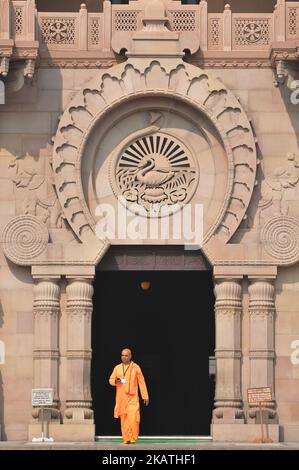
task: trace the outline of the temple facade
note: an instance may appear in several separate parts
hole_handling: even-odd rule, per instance
[[[275,441],[299,441],[299,157],[298,145],[299,131],[299,2],[277,1],[273,12],[236,13],[228,3],[217,13],[206,0],[199,3],[174,0],[137,0],[122,4],[105,0],[97,12],[82,3],[76,12],[60,7],[59,11],[44,11],[32,0],[1,0],[0,25],[0,344],[0,423],[2,440],[30,440],[40,433],[41,409],[31,403],[31,389],[54,389],[54,404],[44,411],[49,433],[55,440],[93,441],[96,434],[107,434],[100,412],[95,413],[96,390],[92,385],[92,366],[97,345],[94,316],[100,317],[99,328],[105,329],[105,316],[112,316],[116,332],[119,316],[130,299],[130,312],[134,311],[134,298],[123,297],[117,311],[101,311],[102,283],[95,278],[119,271],[147,273],[158,271],[166,281],[169,271],[198,273],[198,302],[188,303],[188,287],[169,290],[168,298],[178,302],[181,295],[186,300],[181,312],[171,317],[166,299],[162,310],[158,300],[129,341],[133,348],[138,339],[147,347],[147,328],[157,311],[171,327],[173,318],[183,341],[188,342],[188,329],[194,328],[190,315],[209,316],[214,333],[210,344],[216,367],[207,434],[215,441],[252,442],[259,434],[259,404],[248,400],[248,388],[269,388],[272,396],[262,407],[268,437]],[[188,421],[162,432],[150,425],[145,416],[146,434],[188,434]],[[150,372],[166,353],[150,350],[140,365]],[[198,358],[190,353],[185,357],[200,382],[204,369],[197,370]],[[198,398],[196,388],[192,395],[199,408],[206,405],[204,388]],[[210,273],[212,289],[201,289],[206,272]],[[202,434],[194,407],[195,423],[189,434]],[[193,238],[184,233],[190,215]],[[212,312],[204,307],[206,299],[213,299]],[[184,392],[175,399],[184,407]],[[161,319],[155,317],[155,329],[159,331]],[[125,332],[121,344],[128,345]],[[97,364],[105,363],[105,352]],[[166,343],[173,347],[170,333]],[[95,380],[108,381],[99,374]]]

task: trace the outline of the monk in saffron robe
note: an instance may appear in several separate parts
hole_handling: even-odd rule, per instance
[[[124,444],[135,444],[139,434],[140,412],[138,390],[138,385],[140,390],[142,398],[147,407],[149,403],[149,399],[146,384],[140,367],[131,360],[132,356],[130,349],[124,349],[121,354],[121,363],[115,367],[110,377],[109,382],[111,385],[116,387],[116,402],[114,410],[114,418],[121,418],[121,430]]]

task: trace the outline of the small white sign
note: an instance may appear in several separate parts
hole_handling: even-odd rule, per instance
[[[252,388],[247,390],[248,398],[248,403],[251,404],[259,403],[268,402],[273,400],[272,393],[272,391],[270,387],[262,387],[258,388]]]
[[[53,389],[32,389],[32,406],[52,406],[53,404]]]
[[[4,105],[5,103],[5,85],[3,81],[1,79],[0,82],[0,105]]]

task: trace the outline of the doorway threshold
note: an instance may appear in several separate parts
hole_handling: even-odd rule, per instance
[[[171,442],[175,441],[184,442],[189,441],[187,442],[192,442],[196,441],[201,442],[212,442],[212,436],[167,436],[160,436],[156,435],[158,436],[139,436],[138,440],[140,441],[155,442],[159,441],[160,442]],[[122,436],[95,436],[95,441],[98,442],[109,440],[122,440]]]

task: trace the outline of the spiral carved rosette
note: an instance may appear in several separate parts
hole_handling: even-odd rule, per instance
[[[268,220],[262,229],[261,234],[261,241],[264,246],[265,251],[277,261],[281,265],[288,265],[296,263],[299,259],[299,223],[296,218],[288,216],[277,216]]]
[[[16,264],[26,266],[30,265],[34,259],[44,252],[47,246],[49,238],[49,233],[47,228],[37,217],[29,215],[22,215],[12,219],[6,226],[4,229],[2,237],[3,243],[3,249],[7,258]]]

